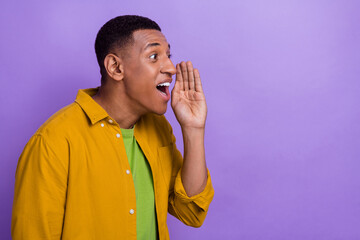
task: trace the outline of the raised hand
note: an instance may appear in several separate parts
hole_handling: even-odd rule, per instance
[[[172,91],[171,105],[178,121],[182,128],[204,128],[207,114],[207,109],[205,97],[203,91],[199,73],[197,69],[194,69],[192,64],[189,60],[188,62],[182,62],[176,65],[177,72],[175,85]]]

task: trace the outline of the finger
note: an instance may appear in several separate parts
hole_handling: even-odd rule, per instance
[[[189,62],[188,60],[187,65],[188,74],[189,88],[191,90],[195,90],[194,75],[193,66],[190,60]]]
[[[176,76],[176,80],[174,86],[172,90],[172,95],[175,92],[179,92],[182,84],[183,84],[180,68],[177,63],[176,68],[177,71]]]
[[[201,82],[200,75],[198,69],[194,69],[195,85],[195,91],[199,92],[203,92],[202,84]]]
[[[172,105],[175,104],[178,100],[180,93],[180,82],[178,81],[176,81],[174,87],[171,92],[171,103]]]
[[[176,74],[176,78],[175,87],[178,82],[179,84],[178,83],[179,90],[183,90],[184,88],[184,83],[181,70],[180,65],[181,64],[177,64],[176,67],[177,72]]]
[[[180,64],[183,80],[184,86],[183,90],[187,91],[188,90],[189,90],[188,76],[186,63],[185,62],[181,62]]]
[[[173,88],[171,92],[172,92],[173,95],[175,92],[179,92],[180,90],[180,82],[177,80],[176,80]]]

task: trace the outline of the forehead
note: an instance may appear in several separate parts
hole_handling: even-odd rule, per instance
[[[151,30],[145,29],[147,30],[138,30],[133,33],[133,40],[134,46],[140,50],[140,51],[144,51],[146,47],[150,44],[158,43],[161,47],[165,47],[168,48],[168,43],[165,37],[160,31],[156,30]]]

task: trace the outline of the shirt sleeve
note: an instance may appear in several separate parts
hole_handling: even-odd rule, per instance
[[[184,224],[195,227],[200,227],[203,223],[207,214],[208,209],[214,195],[214,190],[211,181],[209,170],[207,170],[207,183],[203,191],[196,195],[190,197],[187,195],[181,180],[181,168],[176,177],[174,187],[174,193],[170,195],[169,202],[169,213],[171,214],[183,222]]]
[[[60,239],[61,237],[64,216],[67,186],[67,167],[66,162],[60,160],[63,154],[67,153],[63,151],[59,145],[52,146],[46,141],[42,135],[38,134],[33,136],[29,141],[19,159],[15,177],[15,187],[12,218],[12,226],[11,231],[13,240],[30,239],[36,240],[39,239]]]
[[[174,216],[180,220],[185,224],[194,227],[200,227],[203,223],[206,217],[208,210],[210,204],[213,198],[214,194],[214,190],[212,184],[210,174],[208,169],[207,172],[207,182],[205,187],[203,191],[196,195],[189,197],[186,192],[182,183],[181,175],[182,167],[177,171],[176,177],[174,183],[173,192],[169,196],[169,205],[168,210],[170,214]],[[173,163],[181,163],[181,166],[183,161],[181,153],[177,150],[175,142],[176,142],[175,136],[173,135],[171,127],[169,123],[169,126],[172,136],[171,135],[172,141],[175,147]]]

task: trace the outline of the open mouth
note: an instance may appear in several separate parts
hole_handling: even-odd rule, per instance
[[[169,89],[170,84],[169,82],[165,82],[165,83],[158,84],[156,87],[158,91],[159,91],[166,96],[167,96],[169,92],[168,87]]]

